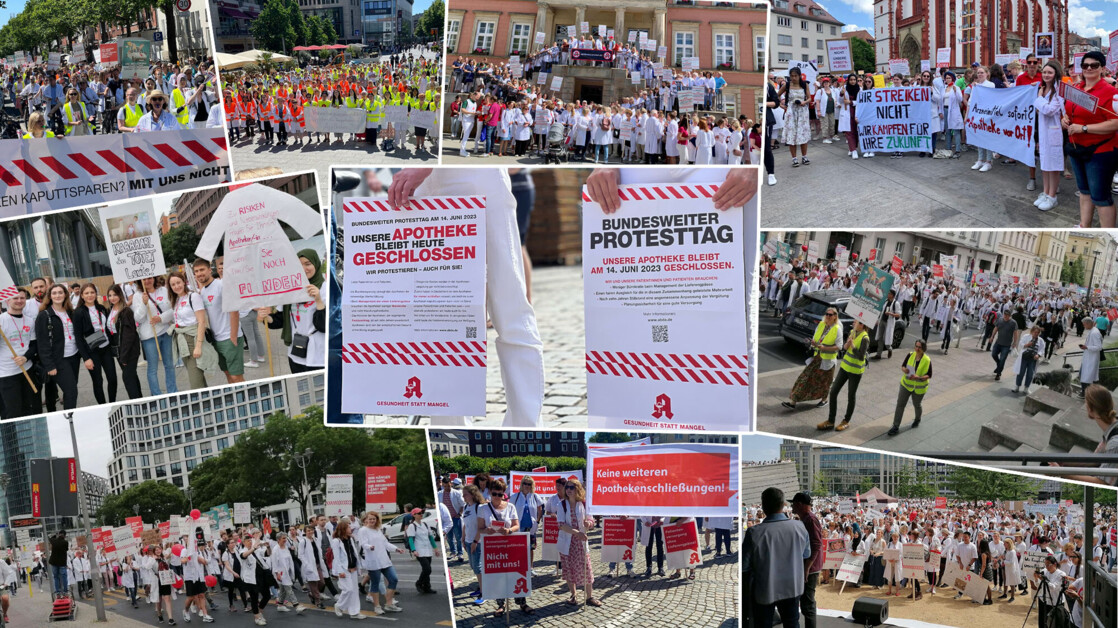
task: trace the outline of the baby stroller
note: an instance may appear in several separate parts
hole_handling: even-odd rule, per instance
[[[569,152],[567,146],[569,140],[566,127],[564,124],[557,122],[550,125],[547,136],[548,147],[545,156],[545,165],[553,163],[558,164],[565,162],[569,162]]]

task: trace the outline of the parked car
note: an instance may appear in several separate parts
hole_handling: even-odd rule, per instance
[[[405,542],[406,532],[404,525],[405,514],[401,514],[388,521],[383,524],[383,533],[389,541],[395,544],[402,544]],[[427,523],[435,534],[437,539],[441,536],[437,517],[437,513],[435,509],[425,509],[422,518],[423,521]]]
[[[818,324],[822,321],[827,308],[833,307],[839,312],[839,321],[843,326],[844,338],[850,337],[854,319],[845,313],[845,307],[852,297],[848,292],[838,289],[829,289],[810,292],[802,295],[795,301],[781,320],[779,330],[783,338],[789,343],[809,347]],[[903,341],[906,325],[902,319],[897,319],[894,330],[892,349],[898,349]],[[874,353],[878,350],[874,333],[870,330],[870,345],[869,352]]]

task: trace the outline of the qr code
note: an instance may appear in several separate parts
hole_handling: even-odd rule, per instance
[[[665,343],[669,342],[668,325],[652,325],[652,342],[657,343]]]
[[[467,326],[466,329],[466,339],[477,339],[477,326]]]

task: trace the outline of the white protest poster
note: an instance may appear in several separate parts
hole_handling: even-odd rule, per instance
[[[532,592],[530,537],[529,533],[515,533],[507,535],[489,534],[481,536],[481,587],[493,599],[530,596]]]
[[[968,143],[991,150],[1016,160],[1029,167],[1034,167],[1036,146],[1034,142],[1036,111],[1034,104],[1037,91],[1035,86],[1023,86],[998,89],[976,85],[972,87],[970,103],[964,124],[967,133]]]
[[[837,579],[847,582],[856,583],[860,579],[862,571],[866,558],[864,555],[847,554],[843,559],[836,576]]]
[[[607,32],[606,37],[611,40],[615,40],[615,30],[611,28],[607,30]]]
[[[794,68],[799,68],[804,79],[810,84],[814,82],[818,74],[818,69],[813,61],[799,61],[793,60],[789,62],[789,71]]]
[[[854,70],[850,45],[850,41],[846,39],[827,39],[826,46],[828,61],[828,68],[830,72],[844,73],[853,72]]]
[[[931,61],[928,59],[922,59],[920,62],[921,72],[930,71],[931,69]]]
[[[175,572],[168,569],[158,571],[159,582],[160,586],[169,586],[173,585],[176,580]]]
[[[342,302],[343,346],[343,381],[354,383],[342,389],[343,412],[380,414],[388,413],[484,416],[487,354],[484,302],[485,286],[485,197],[415,197],[407,207],[395,207],[382,198],[349,198],[343,204],[346,286]]]
[[[659,45],[657,48],[657,58],[661,59],[666,58],[667,54],[667,48],[663,45]]]
[[[233,505],[233,518],[232,520],[234,524],[247,524],[251,522],[251,502],[235,502]]]
[[[585,21],[580,22],[580,32],[583,34],[590,34],[590,29],[589,22]]]
[[[60,64],[61,56],[61,52],[49,52],[47,58],[47,70],[55,70],[59,68]]]
[[[544,44],[545,38],[545,34],[542,32],[535,32],[535,38],[534,43],[539,46]]]
[[[936,53],[936,68],[945,68],[950,67],[951,55],[951,48],[947,47],[948,48],[937,48]]]
[[[227,313],[255,307],[276,306],[308,301],[306,290],[308,281],[301,262],[281,223],[285,223],[306,239],[323,231],[322,216],[295,196],[262,184],[249,184],[242,186],[232,185],[213,215],[195,251],[197,257],[207,260],[214,260],[219,244],[223,244],[225,274],[222,278],[222,306]]]
[[[667,524],[662,527],[662,531],[664,539],[665,563],[666,569],[690,569],[700,567],[702,563],[702,554],[700,550],[696,523],[693,519],[689,521]]]
[[[812,240],[808,242],[807,258],[809,262],[814,263],[819,260],[819,244],[816,240]]]
[[[846,556],[845,540],[841,538],[823,539],[823,545],[824,557],[822,569],[827,569],[836,570],[840,568],[842,563]]]
[[[545,72],[539,72],[537,79],[537,85],[546,85],[549,74]]]
[[[637,40],[638,32],[636,31],[629,31],[627,38],[628,43],[635,43]]]
[[[308,106],[303,108],[305,122],[307,131],[341,133],[363,133],[365,129],[366,113],[365,109],[351,108],[319,107]]]
[[[852,514],[854,510],[854,506],[852,502],[848,499],[844,499],[839,501],[837,505],[837,511],[841,514]]]
[[[745,321],[746,295],[745,246],[752,247],[754,237],[744,233],[744,214],[742,206],[718,212],[712,202],[718,184],[653,184],[619,186],[620,210],[608,215],[583,191],[583,256],[586,328],[586,354],[589,425],[593,428],[694,430],[743,430],[749,421],[751,367]],[[685,300],[672,295],[690,295]]]
[[[857,99],[859,141],[862,152],[929,152],[931,144],[930,119],[931,113],[931,87],[896,87],[860,90]]]
[[[912,544],[907,543],[902,545],[901,550],[901,578],[913,578],[919,580],[925,576],[924,567],[925,563],[924,558],[925,549],[923,545],[918,543]]]
[[[1069,83],[1060,83],[1061,94],[1066,101],[1086,110],[1089,113],[1094,114],[1099,104],[1097,96],[1088,93]]]
[[[576,37],[577,33],[577,28],[573,25],[566,26],[568,38],[572,38]]]
[[[639,73],[634,71],[630,76],[631,84],[636,85],[640,83],[641,77]]]
[[[597,27],[597,32],[599,37],[605,37],[607,33],[607,27],[603,24],[599,24]]]
[[[353,476],[349,474],[326,474],[324,514],[328,516],[336,516],[340,517],[352,514],[353,508]]]
[[[436,120],[437,112],[429,110],[410,110],[408,120],[409,126],[429,129],[435,126]]]
[[[903,58],[901,59],[890,59],[888,63],[890,75],[898,75],[905,76],[910,75],[910,67],[909,60]]]
[[[85,62],[85,51],[83,43],[74,43],[72,46],[71,58],[71,63]]]
[[[551,91],[559,91],[562,89],[563,81],[564,77],[560,76],[556,76],[552,78],[550,87]]]
[[[102,230],[108,250],[109,261],[112,268],[114,281],[121,284],[139,279],[167,274],[165,264],[152,201],[145,199],[101,208],[99,212]]]

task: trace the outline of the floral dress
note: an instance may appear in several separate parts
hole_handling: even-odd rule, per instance
[[[785,145],[800,145],[809,143],[811,136],[809,116],[808,97],[804,89],[800,88],[789,88],[786,97],[787,109],[785,114],[782,140]],[[793,104],[798,100],[800,105]]]
[[[587,586],[593,578],[588,546],[587,542],[572,538],[568,554],[562,557],[562,565],[563,579],[577,587]],[[584,531],[586,515],[585,504],[579,502],[572,513],[567,502],[563,502],[563,512],[567,519],[564,523],[577,530]]]

